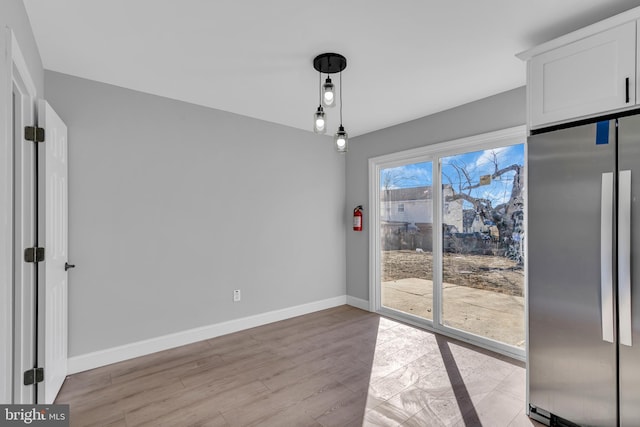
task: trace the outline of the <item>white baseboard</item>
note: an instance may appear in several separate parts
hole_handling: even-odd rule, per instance
[[[73,374],[164,350],[216,337],[310,313],[346,304],[351,297],[343,296],[331,298],[242,318],[188,330],[120,346],[68,358],[68,374]]]
[[[365,300],[351,296],[347,295],[346,298],[346,302],[347,304],[352,306],[366,311],[370,311],[370,305],[368,300]]]

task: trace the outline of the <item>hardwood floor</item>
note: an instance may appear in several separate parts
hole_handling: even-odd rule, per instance
[[[525,413],[525,370],[522,363],[349,306],[342,306],[169,350],[69,376],[66,380],[55,403],[70,403],[71,426],[364,426],[525,426],[540,425],[529,420]]]

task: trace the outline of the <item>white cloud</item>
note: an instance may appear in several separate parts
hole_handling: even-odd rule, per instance
[[[489,165],[493,165],[494,152],[500,165],[508,156],[511,146],[506,147],[501,147],[493,149],[483,151],[481,155],[476,159],[475,166],[477,168],[487,167]]]

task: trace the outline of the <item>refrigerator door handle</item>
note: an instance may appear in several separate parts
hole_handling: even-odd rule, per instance
[[[627,346],[632,346],[631,291],[631,179],[631,170],[624,170],[619,172],[618,226],[618,287],[620,343]]]
[[[614,185],[612,172],[602,173],[601,190],[601,234],[600,238],[601,246],[600,250],[601,260],[601,293],[602,339],[607,342],[614,343],[614,312],[613,289],[613,193]]]

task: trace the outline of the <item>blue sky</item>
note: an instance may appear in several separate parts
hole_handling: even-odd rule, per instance
[[[488,150],[472,152],[442,158],[443,184],[452,184],[455,190],[459,191],[461,186],[467,185],[466,178],[460,178],[459,170],[467,171],[472,184],[478,184],[482,175],[490,175],[495,171],[494,156],[497,160],[498,167],[503,168],[513,164],[524,165],[524,144],[515,145]],[[425,163],[414,163],[392,168],[382,169],[380,187],[385,189],[385,179],[387,180],[389,188],[407,188],[421,186],[428,186],[432,184],[432,165],[429,161]],[[507,201],[510,195],[514,172],[509,172],[494,180],[490,184],[481,186],[472,190],[471,195],[475,197],[487,198],[493,201],[494,205]]]

